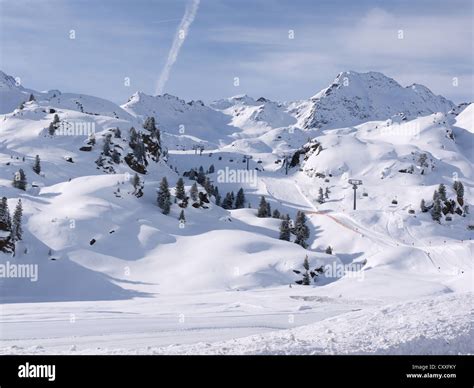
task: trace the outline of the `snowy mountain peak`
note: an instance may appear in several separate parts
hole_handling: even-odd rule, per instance
[[[426,86],[415,84],[404,87],[393,79],[378,72],[361,73],[353,71],[346,71],[338,74],[333,83],[306,101],[292,104],[292,111],[298,119],[299,125],[305,129],[315,129],[329,126],[333,128],[347,126],[356,125],[366,121],[383,120],[400,113],[404,114],[408,119],[440,112],[446,113],[454,107],[453,103],[441,96],[435,96]]]
[[[179,112],[190,110],[208,109],[201,100],[187,102],[184,100],[169,94],[165,94],[153,96],[137,91],[139,92],[134,93],[122,107],[122,108],[136,116],[144,117],[158,114],[159,112],[164,113],[164,111],[169,111],[166,113]]]
[[[8,113],[11,112],[19,106],[23,102],[27,101],[30,94],[39,95],[40,93],[29,89],[25,89],[13,76],[9,75],[4,72],[0,70],[0,114]]]
[[[14,77],[11,76],[7,74],[0,70],[0,90],[3,89],[12,89],[17,88],[22,89],[21,85],[18,84]]]
[[[231,97],[218,100],[215,101],[210,104],[211,107],[218,110],[224,110],[230,108],[234,106],[255,106],[263,104],[260,99],[256,101],[255,99],[245,94],[237,95]]]

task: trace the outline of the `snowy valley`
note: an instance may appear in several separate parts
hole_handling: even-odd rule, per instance
[[[22,86],[12,77],[0,71],[0,197],[6,198],[0,209],[0,353],[5,354],[411,354],[467,354],[473,352],[473,328],[474,142],[473,103],[457,105],[418,83],[405,87],[381,73],[340,72],[329,86],[305,101],[280,102],[240,95],[206,104],[201,101],[186,101],[168,94],[152,96],[137,91],[122,106],[98,97],[57,91],[39,92]],[[38,277],[18,277],[20,265],[33,266]],[[355,194],[350,179],[362,180]]]

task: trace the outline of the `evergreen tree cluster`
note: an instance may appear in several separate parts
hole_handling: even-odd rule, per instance
[[[162,154],[161,135],[160,130],[156,127],[155,118],[153,117],[148,117],[145,121],[143,127],[146,130],[142,137],[144,145],[152,160],[157,162]]]
[[[309,227],[306,224],[307,218],[306,220],[306,216],[303,211],[298,211],[296,217],[294,225],[293,231],[292,231],[295,236],[295,243],[298,244],[304,248],[308,247],[307,241],[310,235]]]
[[[5,252],[13,252],[15,248],[15,242],[22,240],[23,236],[22,219],[23,212],[21,199],[19,199],[16,206],[12,218],[9,211],[7,198],[3,197],[0,202],[0,251]]]
[[[318,277],[324,273],[324,269],[323,266],[318,267],[311,270],[308,258],[308,256],[306,256],[303,262],[303,270],[294,270],[292,271],[298,275],[301,275],[301,279],[296,280],[295,282],[296,284],[305,285],[311,285],[312,282],[316,282]]]
[[[244,193],[243,188],[240,188],[237,193],[237,195],[234,195],[234,192],[228,192],[224,198],[222,202],[221,207],[228,210],[233,209],[240,209],[245,207],[246,198]]]
[[[183,173],[183,176],[188,178],[188,179],[197,181],[197,183],[203,185],[206,179],[206,173],[204,170],[203,166],[200,166],[197,170],[193,168],[190,170]],[[209,174],[209,169],[208,172]]]
[[[115,173],[115,170],[112,164],[120,164],[121,160],[121,154],[117,148],[121,148],[115,146],[112,139],[117,137],[117,131],[119,131],[119,136],[121,136],[119,127],[111,130],[111,133],[106,134],[103,140],[102,151],[101,153],[95,162],[99,168],[103,168],[104,171],[110,173]],[[88,141],[88,145],[95,145],[95,135],[91,134]],[[136,169],[133,170],[137,171]]]
[[[451,218],[448,214],[454,214],[463,215],[468,214],[469,210],[467,205],[464,206],[464,187],[461,181],[456,180],[453,184],[453,190],[456,196],[456,200],[449,198],[447,194],[447,190],[445,184],[440,184],[433,194],[433,199],[431,204],[427,205],[426,201],[423,198],[420,203],[420,209],[423,213],[430,212],[431,216],[434,221],[440,222],[443,216]]]
[[[294,224],[289,215],[284,216],[280,216],[281,220],[280,227],[280,232],[279,239],[286,241],[291,241],[291,235],[293,234],[295,238],[294,242],[304,248],[308,247],[307,241],[310,236],[310,230],[306,224],[307,220],[306,216],[303,211],[298,211],[295,219]]]
[[[27,181],[26,176],[23,169],[20,168],[18,172],[15,173],[13,181],[13,187],[14,187],[21,190],[26,191]]]
[[[280,230],[279,239],[281,239],[279,240],[290,241],[291,235],[291,220],[289,214],[285,215],[287,216],[281,216],[282,222],[281,220],[279,232]]]
[[[177,205],[183,209],[187,207],[190,199],[192,202],[192,206],[196,208],[202,207],[206,208],[205,204],[210,203],[208,195],[212,195],[216,196],[216,204],[218,201],[219,196],[217,187],[214,187],[211,181],[207,177],[205,180],[203,186],[205,193],[199,190],[197,182],[193,183],[189,191],[189,195],[187,195],[183,178],[180,177],[176,183],[174,201]],[[171,205],[172,203],[170,189],[166,178],[163,178],[159,187],[157,199],[158,205],[162,210],[163,214],[169,214]],[[184,213],[182,210],[183,216],[184,218]]]
[[[54,136],[55,133],[59,126],[60,122],[60,120],[58,114],[54,114],[53,119],[53,121],[49,124],[48,128],[48,132],[50,136]]]
[[[124,159],[127,164],[135,171],[145,175],[148,164],[147,154],[153,161],[157,162],[162,154],[161,137],[160,131],[156,126],[154,117],[150,117],[145,120],[143,127],[145,132],[138,131],[133,127],[130,128],[129,133],[129,145],[132,151],[133,152],[127,154]],[[114,133],[117,137],[117,132]]]

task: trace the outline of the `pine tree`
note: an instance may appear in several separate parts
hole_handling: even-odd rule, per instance
[[[215,202],[217,206],[220,206],[221,197],[219,191],[218,187],[216,185],[213,190],[213,194],[215,198]]]
[[[272,212],[271,211],[271,206],[269,202],[267,202],[267,216],[265,217],[271,217]]]
[[[132,179],[132,184],[135,189],[140,186],[140,179],[137,173],[135,173]]]
[[[298,244],[304,248],[307,248],[308,245],[306,241],[309,237],[310,234],[308,226],[306,224],[306,217],[303,211],[298,211],[295,222],[295,226],[294,227],[293,232],[296,236],[295,243]]]
[[[195,181],[191,187],[190,192],[190,196],[193,201],[197,201],[198,197],[198,190],[196,182]]]
[[[324,195],[323,190],[320,186],[317,200],[317,202],[321,204],[324,203],[325,199],[324,201]]]
[[[211,174],[215,172],[215,168],[213,164],[211,164],[208,170],[208,173]]]
[[[303,264],[303,266],[305,270],[309,271],[309,264],[308,257],[306,254]]]
[[[50,136],[54,136],[56,129],[56,128],[53,122],[52,121],[49,125],[48,130],[48,132]]]
[[[456,195],[458,199],[461,198],[461,200],[464,196],[464,187],[461,181],[455,181],[453,184],[453,189],[456,193]]]
[[[148,117],[145,121],[143,128],[149,131],[153,134],[155,134],[157,130],[154,117]]]
[[[184,208],[183,211],[182,209],[179,215],[179,218],[178,219],[180,223],[185,223],[186,221],[184,212]]]
[[[260,201],[259,206],[257,213],[257,217],[264,218],[269,216],[268,212],[268,208],[267,203],[264,196],[262,196]]]
[[[214,186],[213,186],[212,182],[209,177],[206,177],[204,182],[203,184],[204,190],[205,188],[206,193],[211,194],[212,194],[214,190]]]
[[[425,201],[426,200],[422,199],[420,204],[420,208],[423,213],[427,212],[428,211],[428,207],[427,209]]]
[[[143,197],[143,190],[142,192],[143,187],[142,183],[138,174],[136,172],[132,178],[132,184],[134,188],[134,190],[133,194],[138,198],[140,198],[142,195]]]
[[[439,193],[436,189],[433,194],[433,201],[437,201],[435,200],[439,199],[440,195],[439,197]]]
[[[121,131],[119,127],[116,127],[114,131],[114,138],[121,138]]]
[[[112,161],[117,164],[121,163],[120,162],[120,154],[117,150],[117,149],[114,148],[112,152]]]
[[[281,240],[290,241],[290,235],[291,237],[290,230],[289,221],[285,219],[281,221],[280,226],[280,232],[279,239]]]
[[[311,279],[309,273],[309,265],[308,256],[306,256],[304,260],[303,266],[305,270],[304,274],[303,275],[302,284],[305,285],[310,285],[311,283]]]
[[[145,121],[143,128],[150,132],[150,136],[145,136],[145,141],[147,144],[149,152],[158,160],[162,152],[161,146],[160,131],[156,126],[154,117],[148,117]],[[165,153],[162,154],[165,155]],[[155,140],[152,139],[157,139]]]
[[[145,121],[143,128],[147,130],[150,134],[145,136],[145,141],[149,151],[154,157],[157,161],[162,153],[161,140],[160,130],[156,126],[155,117],[148,117]],[[162,152],[164,157],[168,154],[166,150]]]
[[[202,185],[204,184],[206,176],[205,175],[204,170],[202,166],[200,166],[199,169],[197,177],[197,182]]]
[[[233,208],[233,194],[234,193],[230,192],[228,193],[227,193],[223,201],[222,202],[222,208],[228,210]]]
[[[183,179],[180,177],[177,182],[176,185],[175,194],[177,199],[184,200],[186,196],[185,190],[184,183]]]
[[[169,189],[168,181],[167,181],[166,177],[163,177],[162,181],[161,181],[158,193],[158,199],[157,197],[158,206],[162,209],[162,213],[165,214],[169,214],[171,205],[171,195]]]
[[[103,154],[108,156],[109,154],[110,156],[111,146],[111,137],[112,136],[108,135],[104,138],[103,150]]]
[[[8,202],[6,197],[2,197],[0,204],[0,231],[12,232],[11,231],[11,220],[8,206]]]
[[[278,209],[275,209],[272,214],[272,218],[280,219],[278,218],[280,218],[280,213]]]
[[[13,186],[18,189],[24,190],[25,192],[27,183],[26,179],[26,176],[23,170],[24,169],[19,169],[19,170],[15,175],[13,182]]]
[[[329,194],[330,192],[328,187],[326,187],[325,190],[325,198],[328,199],[329,199]]]
[[[325,251],[326,254],[332,255],[333,251],[332,247],[330,246],[328,246]]]
[[[39,155],[36,155],[35,160],[34,167],[33,165],[33,170],[36,174],[40,174],[41,172],[41,168],[40,159]]]
[[[133,149],[135,148],[138,141],[138,137],[139,137],[138,133],[134,127],[132,126],[129,131],[129,146]]]
[[[442,210],[440,198],[439,197],[435,199],[432,210],[431,211],[431,215],[433,220],[440,222],[442,214]]]
[[[137,140],[134,148],[133,149],[133,153],[135,157],[135,158],[139,163],[143,163],[145,159],[145,146],[141,137],[142,136],[137,136]]]
[[[56,129],[58,129],[59,123],[59,117],[57,113],[56,113],[53,118],[53,121],[49,124],[48,131],[49,135],[52,136],[56,133]]]
[[[14,213],[12,223],[12,230],[11,234],[13,242],[22,240],[23,233],[22,226],[22,212],[23,214],[21,198],[19,199],[16,207]]]
[[[444,202],[447,201],[446,190],[446,189],[445,185],[441,183],[438,188],[438,192],[440,200]]]
[[[241,187],[237,193],[235,201],[235,209],[240,209],[245,207],[245,197],[243,189]]]
[[[36,100],[33,94],[30,94],[28,101],[31,102],[32,101],[36,101]]]

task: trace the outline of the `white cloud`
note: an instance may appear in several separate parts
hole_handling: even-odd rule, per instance
[[[470,15],[460,13],[448,15],[399,15],[374,7],[358,20],[343,18],[335,18],[322,25],[305,25],[295,29],[295,40],[288,39],[288,29],[283,26],[279,28],[251,28],[229,27],[211,31],[209,38],[214,41],[231,45],[238,44],[235,50],[247,49],[250,54],[244,55],[238,66],[251,78],[254,71],[256,77],[300,79],[320,80],[323,74],[328,84],[339,71],[348,70],[367,71],[372,70],[381,71],[394,78],[402,84],[424,83],[435,91],[455,99],[465,99],[472,95],[472,36],[469,32],[472,28]],[[457,88],[452,87],[452,77],[458,77],[461,81]],[[399,39],[399,30],[403,30],[403,39]]]

